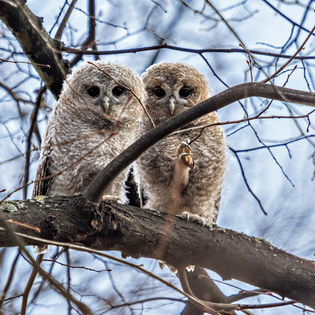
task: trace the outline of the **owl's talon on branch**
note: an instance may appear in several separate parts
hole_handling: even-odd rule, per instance
[[[184,219],[188,222],[189,222],[190,213],[186,211],[182,212],[180,215],[179,213],[179,217],[183,218]]]
[[[200,224],[203,226],[207,225],[206,224],[206,219],[196,214],[188,212],[189,211],[183,211],[179,216],[185,219],[186,219],[187,222],[192,222]]]
[[[186,270],[189,272],[193,272],[195,269],[195,265],[188,265],[187,267],[186,265]]]
[[[103,201],[113,201],[119,203],[121,203],[122,202],[120,198],[120,197],[109,195],[104,195],[103,197]]]

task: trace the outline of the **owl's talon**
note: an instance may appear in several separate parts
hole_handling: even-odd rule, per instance
[[[190,154],[192,151],[188,143],[183,141],[178,147],[177,150],[177,155],[179,158],[181,154]]]
[[[206,219],[196,214],[191,213],[187,211],[185,211],[180,214],[180,217],[183,217],[188,222],[192,222],[200,224],[203,226],[207,225],[206,224]]]
[[[194,161],[191,155],[190,154],[182,153],[179,157],[185,165],[191,169],[195,168],[194,167]]]
[[[159,260],[158,263],[159,261],[159,265],[162,270],[165,268],[163,267],[168,267],[172,273],[176,274],[177,273],[177,269],[174,267],[168,264],[167,264],[163,261]]]
[[[167,266],[165,262],[160,260],[158,262],[161,269],[163,270],[165,266],[166,267]]]
[[[191,155],[192,150],[191,149],[187,142],[184,142],[184,141],[178,146],[177,151],[177,156],[183,163],[183,164],[191,169],[195,168],[194,167],[194,161]]]
[[[186,220],[188,223],[189,221],[190,213],[186,211],[182,212],[179,216]]]
[[[104,195],[103,197],[103,201],[113,201],[119,203],[121,203],[122,202],[120,198],[120,197],[109,195]]]

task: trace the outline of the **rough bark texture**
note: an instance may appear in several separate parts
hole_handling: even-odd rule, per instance
[[[7,26],[16,38],[21,46],[24,52],[32,63],[42,79],[53,94],[57,98],[61,90],[63,81],[69,69],[68,65],[62,58],[60,48],[61,43],[51,39],[42,26],[42,19],[34,15],[28,8],[23,0],[0,0],[0,18]]]
[[[292,255],[276,248],[266,241],[252,237],[213,225],[209,226],[203,226],[177,218],[173,227],[168,246],[163,258],[167,263],[176,266],[196,265],[214,270],[225,279],[234,278],[277,293],[281,295],[295,300],[311,307],[315,307],[315,263]],[[99,206],[86,200],[82,195],[70,197],[60,196],[52,198],[41,197],[35,200],[3,202],[0,206],[0,213],[5,215],[7,219],[41,228],[40,234],[32,229],[18,225],[12,224],[16,231],[30,235],[34,235],[57,241],[74,242],[104,250],[120,250],[124,256],[157,258],[155,249],[161,235],[162,227],[165,222],[165,214],[150,210],[112,203],[102,202]],[[4,247],[16,245],[6,236],[5,231],[0,231],[0,246]],[[25,240],[27,244],[33,245],[36,243]]]

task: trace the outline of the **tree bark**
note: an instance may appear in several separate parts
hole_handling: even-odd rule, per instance
[[[165,220],[165,213],[113,203],[102,202],[98,205],[88,201],[82,194],[69,197],[61,196],[50,198],[40,197],[34,200],[3,202],[0,206],[0,213],[6,217],[17,232],[57,241],[78,243],[102,250],[120,250],[124,256],[157,258],[156,247],[159,241]],[[176,267],[191,265],[196,265],[213,270],[226,279],[234,278],[277,293],[314,308],[315,304],[315,262],[303,259],[276,248],[266,241],[214,225],[204,226],[186,221],[180,218],[176,218],[169,240],[168,246],[164,253],[163,260]],[[8,236],[3,228],[0,232],[0,247],[17,246]],[[38,243],[25,239],[27,245],[37,245]],[[37,232],[27,225],[41,229]],[[22,226],[16,222],[25,224]]]

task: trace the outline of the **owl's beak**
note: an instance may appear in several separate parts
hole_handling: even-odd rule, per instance
[[[169,101],[169,107],[171,115],[173,115],[175,111],[175,108],[176,102],[174,97],[171,97]]]
[[[110,101],[109,97],[105,96],[103,99],[102,108],[106,114],[108,114],[110,106]]]

